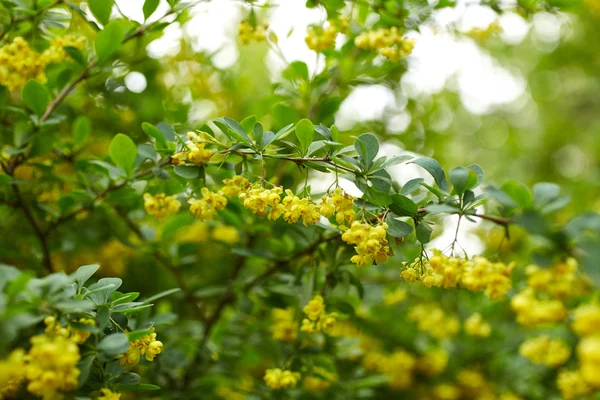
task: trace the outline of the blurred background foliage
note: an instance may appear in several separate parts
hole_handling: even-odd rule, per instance
[[[558,183],[571,202],[556,218],[559,222],[588,211],[600,211],[600,37],[598,33],[600,10],[597,0],[575,1],[462,2],[289,0],[277,2],[223,1],[193,1],[171,21],[123,45],[116,61],[99,66],[62,104],[56,122],[45,128],[44,139],[32,145],[40,151],[28,164],[17,167],[14,175],[25,182],[27,200],[36,204],[35,216],[52,220],[78,198],[75,189],[83,179],[102,187],[106,179],[89,160],[108,160],[108,146],[115,133],[124,132],[140,144],[148,141],[140,126],[144,121],[158,126],[165,135],[197,129],[223,114],[239,121],[252,114],[273,132],[304,117],[327,126],[336,123],[342,131],[341,141],[350,146],[354,137],[369,131],[377,135],[386,154],[413,153],[437,158],[445,168],[476,163],[484,167],[487,182],[498,186],[511,179],[529,187],[541,181]],[[237,280],[248,281],[265,270],[265,266],[293,255],[318,239],[321,231],[253,217],[236,202],[221,213],[219,221],[201,222],[186,213],[158,222],[145,214],[138,188],[129,187],[109,195],[102,205],[53,230],[48,235],[54,269],[70,271],[81,265],[99,262],[101,274],[122,276],[125,289],[150,294],[183,284],[196,295],[193,300],[183,296],[158,303],[158,320],[172,325],[161,332],[166,351],[145,377],[165,388],[164,398],[231,398],[247,391],[255,393],[253,398],[283,398],[261,386],[262,373],[282,359],[289,361],[298,349],[273,344],[270,338],[272,308],[301,307],[311,298],[312,287],[302,268],[323,263],[348,267],[349,249],[320,248],[316,254],[298,254],[279,274],[251,293],[242,293],[206,342],[205,322],[195,318],[198,301],[202,312],[214,310],[229,284],[232,269],[245,265]],[[495,327],[491,337],[474,344],[462,331],[456,341],[444,345],[453,356],[442,382],[464,366],[473,364],[492,380],[499,393],[511,391],[527,399],[559,398],[555,387],[556,371],[531,364],[514,352],[530,331],[515,324],[507,301],[495,302],[480,294],[407,286],[399,276],[399,263],[420,254],[420,246],[409,242],[398,246],[392,262],[340,275],[331,308],[347,314],[364,335],[380,338],[387,350],[400,347],[419,355],[440,344],[420,331],[409,319],[408,306],[437,301],[463,319],[478,311]],[[402,23],[415,40],[413,54],[399,62],[387,62],[374,52],[362,51],[340,34],[336,47],[318,55],[288,38],[306,33],[293,22],[297,5],[314,13],[319,23],[353,10],[349,36],[354,37],[363,30]],[[299,357],[304,363],[316,363],[344,378],[328,392],[301,392],[294,398],[397,398],[398,392],[356,367],[356,338],[350,335],[337,343],[321,343],[340,358],[328,357],[309,345]],[[10,189],[0,189],[0,262],[40,272],[40,246],[23,214],[12,207]],[[472,228],[462,240],[471,256],[476,251],[502,261],[518,260],[516,288],[524,286],[524,268],[531,260],[531,249],[540,246],[517,227],[507,241],[502,228],[483,223]],[[19,27],[1,40],[22,36],[43,48],[45,40],[66,31],[86,37],[89,51],[98,27],[65,5]],[[12,103],[20,103],[19,94],[0,87],[0,136],[3,144],[13,144],[20,135]],[[495,81],[485,99],[470,96],[463,83],[469,80],[468,53],[489,60],[486,80]],[[281,19],[263,41],[241,44],[237,37],[240,20],[252,18],[269,23]],[[292,165],[268,161],[268,170],[279,184],[299,190],[305,173]],[[49,89],[56,90],[78,74],[72,60],[46,70]],[[172,174],[169,180],[150,180],[146,189],[169,194],[183,193],[187,180]],[[112,15],[130,27],[137,24],[127,19],[143,3],[118,0]],[[429,89],[415,88],[414,78],[437,80],[435,68],[418,75],[426,62],[439,64],[441,81]],[[475,8],[487,18],[493,13],[490,23],[475,28],[462,26],[463,16]],[[526,28],[517,41],[501,34],[516,27],[493,21],[508,14]],[[92,124],[89,138],[79,142],[73,135],[76,118],[86,116]],[[213,17],[221,27],[213,33],[194,29]],[[11,25],[7,5],[0,5],[0,29]],[[219,170],[207,175],[208,183],[221,182],[231,171]],[[415,170],[400,170],[393,176],[403,183],[414,177]],[[388,300],[398,287],[407,291],[408,302]],[[565,325],[548,330],[575,343]],[[447,8],[457,11],[454,23],[440,22]],[[455,226],[447,223],[435,228],[434,237],[441,237]],[[316,177],[310,177],[314,194],[326,191]],[[436,47],[420,44],[438,35],[445,37]],[[507,101],[500,89],[504,86],[517,86]],[[86,2],[70,1],[76,6],[87,12]],[[289,7],[288,15],[276,13]]]

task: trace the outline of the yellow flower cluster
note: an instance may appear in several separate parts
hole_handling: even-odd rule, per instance
[[[271,330],[273,339],[289,343],[293,343],[297,338],[298,324],[295,320],[295,313],[293,308],[282,309],[276,308],[272,310],[272,325]]]
[[[148,361],[152,361],[156,356],[162,352],[163,347],[163,343],[156,340],[156,333],[153,332],[140,339],[133,341],[126,352],[121,357],[120,364],[123,366],[132,366],[138,364],[143,354]]]
[[[179,152],[171,157],[171,162],[176,165],[189,163],[197,165],[202,165],[209,162],[213,154],[211,150],[205,148],[207,142],[211,139],[209,134],[205,132],[201,132],[198,134],[194,132],[187,132],[187,142],[186,140],[187,151]]]
[[[517,315],[517,321],[521,324],[527,326],[534,326],[559,322],[567,318],[567,310],[562,301],[570,297],[584,295],[588,290],[589,285],[586,277],[578,271],[578,265],[576,259],[570,258],[563,262],[558,263],[549,268],[542,269],[534,265],[526,267],[527,281],[527,286],[511,299],[511,306]]]
[[[512,286],[510,275],[514,267],[513,263],[507,265],[500,262],[493,263],[484,257],[474,257],[470,260],[466,258],[448,257],[444,255],[438,250],[434,250],[434,255],[428,259],[418,258],[411,263],[403,263],[404,269],[401,274],[404,279],[410,282],[421,281],[426,287],[442,287],[447,288],[464,287],[472,291],[484,291],[493,300],[503,299]]]
[[[234,197],[239,196],[243,192],[247,191],[251,185],[249,181],[245,178],[239,175],[237,175],[229,179],[226,179],[223,181],[225,185],[221,190],[223,194],[228,197]]]
[[[593,303],[579,306],[575,311],[573,317],[572,328],[581,338],[577,346],[577,353],[579,365],[579,370],[573,371],[562,371],[557,378],[557,385],[566,400],[570,399],[577,398],[594,390],[600,389],[600,352],[600,305]]]
[[[519,354],[525,358],[536,364],[540,364],[552,367],[556,367],[563,364],[569,359],[571,352],[567,344],[562,339],[552,339],[546,335],[542,335],[534,338],[531,338],[522,343],[519,349]]]
[[[482,316],[478,313],[473,313],[464,323],[464,328],[467,334],[472,336],[483,337],[488,337],[491,333],[491,327],[488,323],[483,320]]]
[[[554,299],[538,299],[535,292],[532,288],[525,288],[511,299],[511,307],[517,315],[517,322],[525,326],[534,326],[559,322],[563,320],[567,317],[567,311],[564,305],[560,300]]]
[[[336,19],[330,19],[327,27],[315,26],[311,26],[307,28],[307,36],[305,37],[305,41],[309,49],[319,52],[335,48],[335,44],[338,33],[346,33],[349,27],[349,22],[346,16],[340,16]]]
[[[343,225],[345,224],[350,225],[356,219],[356,213],[353,208],[355,197],[352,196],[346,193],[340,188],[336,188],[332,193],[323,196],[319,205],[320,213],[327,218],[331,218],[334,214],[337,225]]]
[[[366,50],[376,51],[381,55],[393,62],[397,61],[404,57],[408,56],[412,52],[414,45],[414,41],[411,39],[403,38],[398,28],[396,27],[392,27],[388,29],[381,28],[376,30],[370,30],[362,33],[355,38],[355,45],[359,48]]]
[[[578,344],[577,348],[577,352],[581,374],[586,382],[595,389],[600,389],[600,374],[598,373],[600,370],[600,334],[583,337]]]
[[[424,332],[428,332],[431,336],[437,339],[442,339],[452,337],[456,335],[460,328],[460,321],[455,317],[447,315],[438,304],[432,303],[430,304],[419,304],[413,307],[409,313],[409,319],[416,322],[419,330]]]
[[[404,301],[408,296],[407,290],[403,288],[397,288],[397,289],[391,292],[386,293],[384,297],[384,304],[388,305],[392,305],[400,303]]]
[[[48,399],[54,399],[59,397],[58,392],[64,392],[72,390],[77,387],[80,371],[76,366],[80,358],[79,349],[76,343],[62,336],[58,336],[39,335],[31,338],[31,342],[32,346],[29,351],[26,358],[27,362],[25,374],[28,381],[27,390],[34,395]]]
[[[351,258],[351,262],[360,267],[363,267],[372,263],[381,263],[386,261],[392,253],[386,237],[388,225],[384,222],[377,225],[371,225],[367,223],[362,223],[358,221],[354,221],[349,228],[342,235],[342,240],[349,244],[355,245],[356,255]]]
[[[211,192],[208,188],[204,187],[201,189],[202,199],[196,199],[192,198],[187,201],[190,205],[190,212],[201,220],[208,220],[214,218],[216,212],[225,208],[227,204],[227,198],[220,192]]]
[[[221,242],[229,244],[234,244],[240,242],[240,236],[239,232],[235,227],[226,225],[219,225],[212,230],[211,235],[211,239]]]
[[[102,395],[97,398],[97,400],[120,400],[121,398],[121,394],[117,392],[114,392],[107,388],[101,388],[100,391]]]
[[[528,277],[527,282],[528,287],[532,288],[536,293],[543,293],[555,298],[563,300],[570,297],[583,295],[588,291],[588,285],[587,278],[579,272],[577,262],[574,258],[570,258],[563,262],[558,263],[549,268],[540,268],[532,264],[526,268],[526,273]]]
[[[488,383],[485,377],[478,371],[474,369],[464,369],[459,371],[456,377],[457,382],[461,392],[461,398],[476,399],[494,399],[495,397],[494,390]]]
[[[494,21],[485,28],[474,28],[467,32],[467,35],[475,39],[475,40],[482,41],[486,40],[492,36],[501,33],[503,30],[501,26],[498,21]]]
[[[389,354],[382,352],[379,343],[367,337],[361,338],[361,347],[364,353],[363,360],[363,366],[368,370],[376,371],[384,375],[389,378],[388,386],[395,389],[404,389],[410,387],[413,382],[415,368],[417,364],[417,359],[411,354],[402,349],[397,349],[393,352]]]
[[[0,48],[0,85],[4,85],[11,91],[20,90],[30,78],[43,82],[47,81],[44,71],[48,64],[62,61],[68,57],[63,47],[75,47],[82,50],[86,40],[82,37],[66,36],[52,41],[49,48],[40,54],[31,48],[28,42],[21,37],[14,38],[12,42]]]
[[[427,376],[433,376],[437,375],[441,373],[446,369],[449,359],[449,355],[447,351],[441,348],[429,350],[423,354],[423,356],[417,360],[416,369],[418,372]]]
[[[277,368],[266,370],[264,377],[264,381],[270,388],[274,389],[287,388],[291,388],[295,387],[298,381],[301,377],[300,373],[287,370],[282,370]]]
[[[14,396],[21,384],[25,379],[26,370],[25,365],[25,351],[19,348],[14,350],[13,350],[5,360],[0,360],[0,399],[5,397],[10,398]]]
[[[244,45],[249,44],[252,40],[259,42],[265,40],[268,27],[268,23],[264,23],[261,25],[252,26],[248,20],[242,20],[239,25],[238,30],[238,35],[240,42]]]
[[[317,295],[303,308],[303,312],[306,314],[307,318],[304,318],[302,322],[301,330],[308,333],[316,333],[320,332],[329,333],[335,325],[337,317],[337,313],[331,313],[327,314],[325,311],[325,306],[323,296]]]
[[[152,195],[148,193],[144,193],[144,207],[147,213],[154,216],[158,219],[163,219],[179,211],[181,204],[176,198],[175,196],[167,196],[163,193],[159,193],[155,195]]]
[[[575,310],[573,318],[572,329],[580,336],[587,336],[596,334],[600,334],[600,305],[596,304],[586,304],[579,307]]]
[[[591,392],[592,388],[587,383],[580,371],[575,370],[573,371],[564,369],[560,371],[557,377],[557,386],[564,400],[568,400],[577,399]]]
[[[71,341],[76,344],[83,344],[89,337],[91,333],[90,332],[77,330],[70,326],[68,327],[61,327],[60,322],[56,320],[56,318],[52,316],[48,316],[43,320],[46,326],[45,330],[45,334],[49,336],[60,336],[70,340]],[[92,326],[96,325],[94,319],[88,318],[80,318],[78,322],[80,324],[88,325]]]

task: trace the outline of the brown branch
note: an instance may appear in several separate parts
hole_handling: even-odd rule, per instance
[[[13,183],[11,186],[14,193],[17,199],[18,205],[22,209],[25,216],[28,222],[34,231],[36,236],[40,243],[42,249],[43,255],[42,264],[47,273],[49,274],[53,272],[53,267],[50,255],[49,247],[47,242],[47,238],[45,234],[40,228],[35,219],[31,211],[24,200],[21,194],[19,189],[18,184]]]
[[[47,235],[53,231],[59,226],[68,221],[74,218],[78,215],[93,208],[95,203],[102,199],[112,192],[120,189],[126,186],[131,181],[123,181],[123,182],[109,186],[104,190],[96,195],[91,204],[72,211],[60,217],[48,226],[44,233]],[[151,174],[154,168],[150,168],[136,174],[132,179],[135,180]],[[158,165],[162,167],[171,163],[171,159],[167,158]]]
[[[455,213],[448,213],[448,215],[456,214],[460,216],[464,215],[467,216],[475,217],[493,222],[499,225],[506,227],[510,226],[513,222],[510,219],[501,217],[477,213],[473,214],[457,212]],[[428,213],[427,212],[426,208],[420,208],[416,211],[420,214]]]
[[[74,90],[77,85],[88,78],[90,72],[98,63],[98,59],[96,58],[89,63],[76,79],[67,86],[63,88],[57,97],[51,102],[49,104],[40,118],[40,124],[49,118],[49,117],[60,103]],[[159,19],[151,23],[141,26],[133,32],[124,38],[121,44],[124,44],[134,38],[141,36],[148,29],[153,26],[166,17],[174,13],[175,11],[171,10]]]

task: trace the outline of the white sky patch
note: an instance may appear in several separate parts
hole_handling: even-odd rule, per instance
[[[392,108],[397,108],[397,102],[393,91],[388,87],[381,85],[361,85],[354,88],[352,91],[342,103],[335,117],[336,125],[342,130],[346,130],[352,128],[356,123],[364,121],[379,120],[383,117],[386,110]]]
[[[147,85],[147,81],[144,75],[139,72],[133,71],[126,75],[124,80],[126,88],[130,91],[136,93],[141,93],[146,89]]]
[[[481,221],[471,222],[463,218],[461,222],[459,231],[457,237],[457,243],[454,249],[454,255],[462,257],[466,251],[468,257],[481,254],[485,249],[485,245],[475,232],[476,228],[480,225]],[[444,228],[441,234],[425,245],[428,250],[434,249],[447,250],[454,240],[456,232],[456,228],[458,221],[458,215],[451,215],[443,218],[440,222]],[[443,254],[450,255],[449,249]]]

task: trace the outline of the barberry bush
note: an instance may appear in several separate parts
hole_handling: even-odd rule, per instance
[[[226,1],[2,0],[0,8],[0,398],[5,399],[325,399],[593,399],[600,395],[600,238],[597,100],[600,8],[595,0],[574,4],[557,0],[471,5],[449,1],[311,0],[292,6],[320,17],[300,34],[314,62],[300,62],[284,45],[296,33],[286,26],[285,1]],[[422,96],[407,95],[408,78],[423,66],[411,61],[429,36],[443,35],[532,74],[522,97],[503,107],[475,110],[450,90]],[[218,50],[198,45],[198,21],[225,16],[224,32],[236,42],[237,62],[224,66]],[[395,100],[374,118],[363,118],[352,106],[361,88],[385,89]],[[494,19],[469,29],[440,20],[467,7],[483,9]],[[504,21],[516,19],[534,28],[518,42],[502,39]],[[552,41],[542,34],[556,29],[567,32]],[[401,115],[409,120],[397,129]]]

